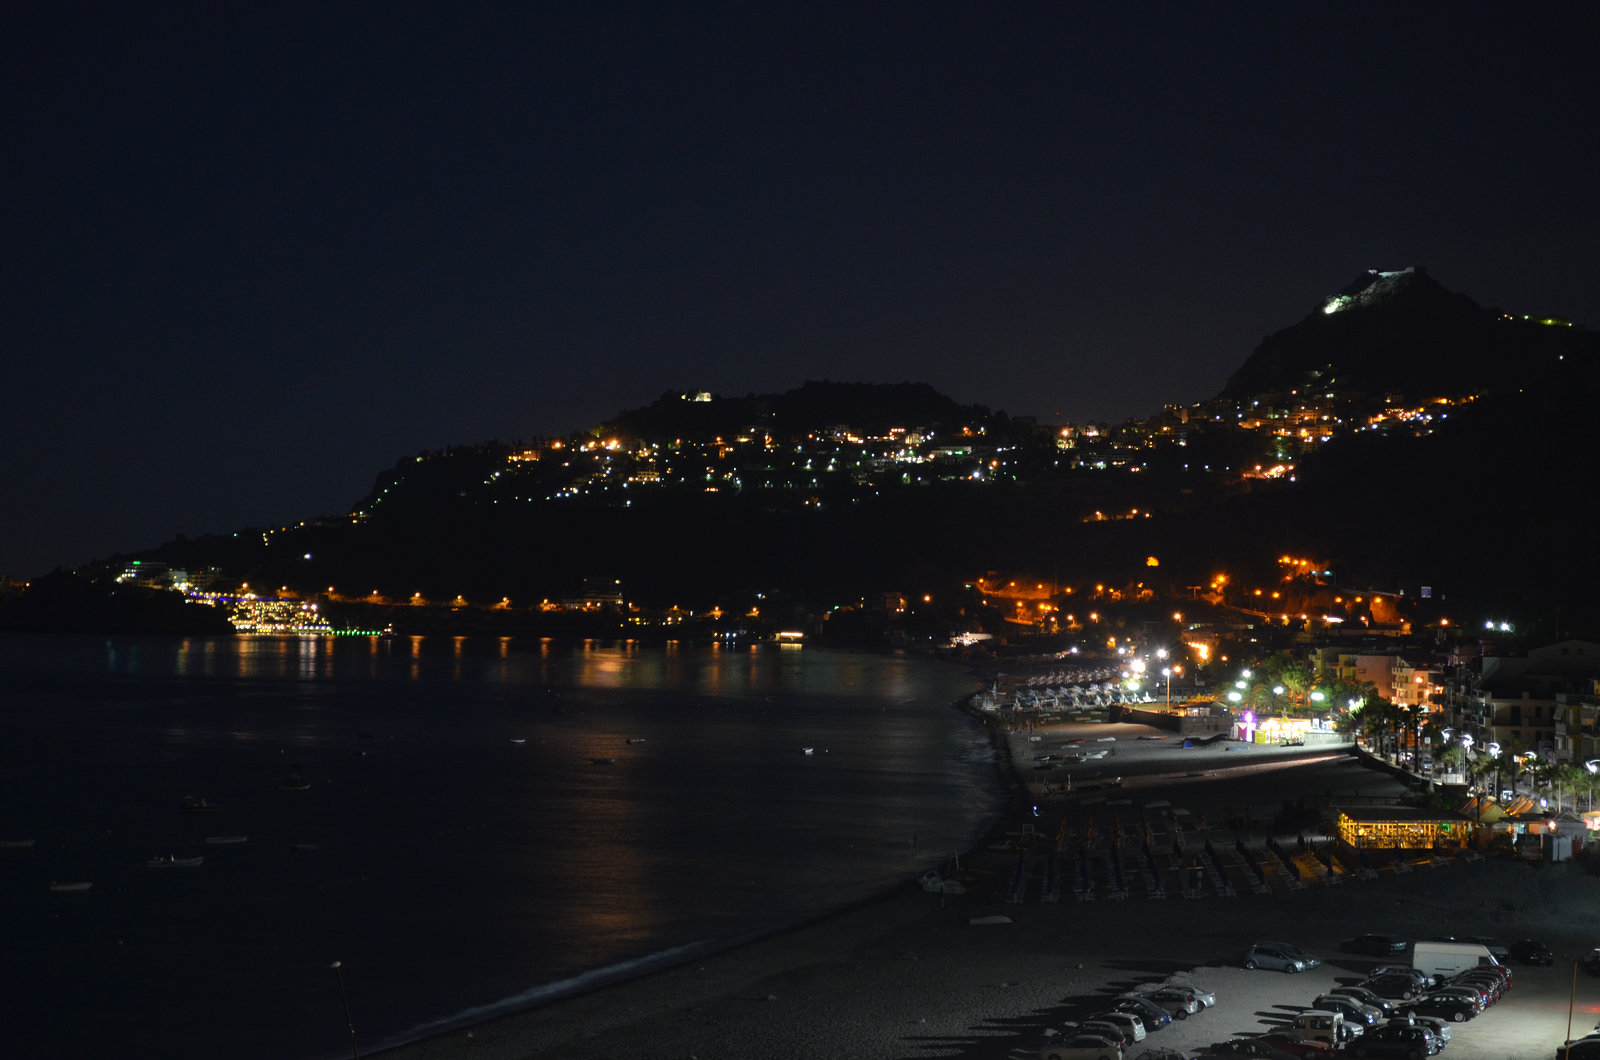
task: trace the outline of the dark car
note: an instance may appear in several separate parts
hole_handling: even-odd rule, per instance
[[[1359,986],[1341,986],[1330,989],[1329,994],[1348,996],[1363,1004],[1378,1008],[1387,1018],[1396,1015],[1397,1009],[1394,1001],[1380,996],[1367,988]]]
[[[1407,941],[1391,935],[1378,933],[1368,933],[1340,942],[1339,949],[1344,952],[1369,955],[1374,957],[1385,958],[1403,954],[1407,947]]]
[[[1344,994],[1322,994],[1313,999],[1310,1006],[1314,1009],[1325,1011],[1337,1011],[1344,1015],[1346,1022],[1369,1028],[1378,1024],[1384,1017],[1383,1012],[1378,1008],[1364,1004],[1356,999]]]
[[[1505,983],[1495,975],[1474,972],[1469,970],[1447,978],[1439,986],[1444,987],[1458,986],[1476,989],[1483,995],[1485,1005],[1496,1003],[1507,989]]]
[[[1410,977],[1422,987],[1429,985],[1433,982],[1431,975],[1409,965],[1380,965],[1371,970],[1368,975],[1372,977],[1391,973]]]
[[[1474,1004],[1478,1013],[1489,1007],[1492,1002],[1485,986],[1466,983],[1440,984],[1429,996],[1457,996],[1465,998]]]
[[[1148,999],[1135,995],[1123,995],[1116,1000],[1114,1009],[1131,1013],[1138,1016],[1145,1025],[1148,1031],[1153,1031],[1172,1023],[1172,1015],[1168,1010]]]
[[[1201,1052],[1204,1057],[1226,1058],[1241,1057],[1260,1058],[1260,1060],[1303,1060],[1301,1054],[1257,1038],[1240,1038],[1216,1043]]]
[[[1399,1024],[1386,1024],[1358,1037],[1348,1050],[1358,1057],[1400,1056],[1412,1060],[1416,1060],[1439,1053],[1442,1044],[1431,1033],[1424,1028]]]
[[[1515,959],[1529,965],[1551,965],[1553,961],[1553,953],[1545,943],[1532,939],[1523,939],[1513,944],[1510,948],[1510,954]]]
[[[1423,990],[1414,977],[1398,972],[1389,972],[1363,980],[1360,985],[1381,997],[1406,1001],[1413,999]]]
[[[1400,1006],[1400,1013],[1414,1013],[1421,1015],[1435,1016],[1459,1023],[1469,1019],[1477,1014],[1477,1006],[1469,999],[1465,997],[1431,994],[1406,1003]]]
[[[1555,1054],[1556,1060],[1600,1060],[1600,1035],[1591,1035],[1574,1041],[1564,1045],[1558,1045]]]

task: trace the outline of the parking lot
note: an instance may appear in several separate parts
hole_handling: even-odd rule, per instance
[[[1117,936],[1116,924],[1127,925],[1121,953],[1100,955],[1068,948],[1084,967],[1071,978],[1082,986],[1048,1020],[1069,1020],[1105,1007],[1116,993],[1168,978],[1186,978],[1217,993],[1217,1007],[1156,1031],[1127,1054],[1163,1046],[1191,1056],[1214,1042],[1284,1027],[1316,997],[1336,986],[1354,984],[1383,960],[1339,952],[1339,941],[1366,932],[1387,932],[1409,940],[1455,934],[1490,935],[1508,945],[1527,935],[1542,938],[1556,953],[1554,966],[1527,966],[1512,962],[1514,985],[1501,1000],[1470,1021],[1452,1025],[1453,1037],[1443,1054],[1461,1060],[1549,1059],[1568,1034],[1569,1007],[1573,1038],[1593,1030],[1600,1015],[1600,980],[1573,965],[1597,944],[1591,911],[1596,883],[1575,868],[1449,861],[1399,874],[1388,867],[1378,878],[1288,891],[1274,878],[1269,893],[1251,893],[1236,865],[1260,858],[1259,845],[1233,858],[1230,832],[1211,830],[1225,862],[1199,901],[1172,901],[1180,893],[1169,885],[1164,901],[1149,901],[1150,889],[1130,885],[1127,901],[1091,903],[1082,913],[1081,941]],[[1225,803],[1263,804],[1278,781],[1260,753],[1247,749],[1247,768],[1217,769],[1219,761],[1232,765],[1235,755],[1213,755],[1204,773],[1138,778],[1148,756],[1151,769],[1162,770],[1173,751],[1124,739],[1118,768],[1132,777],[1102,805],[1065,804],[1059,812],[1073,824],[1092,813],[1104,818],[1120,795],[1132,797],[1123,819],[1136,821],[1139,802],[1160,796],[1219,821]],[[1299,790],[1390,793],[1383,779],[1349,761],[1302,761],[1290,772],[1315,776]],[[1286,940],[1323,959],[1322,967],[1298,974],[1242,968],[1243,949],[1259,939]],[[1037,1056],[1037,1048],[1013,1047],[1011,1057]],[[1232,895],[1223,896],[1220,885],[1232,879]],[[1391,963],[1409,964],[1409,953]],[[1166,848],[1158,833],[1154,848]]]
[[[1299,939],[1325,962],[1320,968],[1297,974],[1244,969],[1237,964],[1201,963],[1188,972],[1172,969],[1173,978],[1185,978],[1217,993],[1217,1007],[1166,1026],[1128,1053],[1132,1058],[1145,1048],[1166,1047],[1192,1056],[1213,1042],[1287,1026],[1294,1014],[1308,1008],[1311,999],[1333,987],[1356,983],[1378,960],[1335,953],[1336,939]],[[1565,1035],[1574,978],[1570,962],[1547,967],[1514,966],[1515,985],[1501,1000],[1470,1021],[1451,1025],[1454,1036],[1443,1054],[1458,1060],[1510,1060],[1551,1057]],[[1118,959],[1103,963],[1106,991],[1073,998],[1084,1015],[1105,1004],[1113,992],[1164,977],[1144,973],[1138,960]],[[1578,1001],[1572,1012],[1573,1037],[1589,1032],[1600,1017],[1600,984],[1580,968],[1577,981]],[[1035,1053],[1021,1048],[1012,1054],[1020,1059]],[[1145,965],[1157,972],[1157,961]]]

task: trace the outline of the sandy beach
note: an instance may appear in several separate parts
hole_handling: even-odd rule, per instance
[[[1008,883],[1027,832],[1080,836],[1092,818],[1105,838],[1106,823],[1166,818],[1195,845],[1209,838],[1219,849],[1260,848],[1268,836],[1292,845],[1303,826],[1278,819],[1287,801],[1391,798],[1402,790],[1398,781],[1363,765],[1345,749],[1250,747],[1224,743],[1192,748],[1156,729],[1115,723],[1006,735],[1018,784],[1018,815],[987,847],[966,859],[967,893],[940,896],[913,884],[844,914],[676,968],[388,1051],[390,1060],[581,1058],[810,1058],[1019,1060],[1035,1056],[1046,1035],[1138,984],[1187,976],[1219,994],[1217,1009],[1165,1027],[1128,1053],[1163,1047],[1190,1055],[1205,1044],[1281,1024],[1322,990],[1357,978],[1377,962],[1336,952],[1339,939],[1372,930],[1413,938],[1459,933],[1544,938],[1558,954],[1553,968],[1517,968],[1517,988],[1503,1002],[1457,1030],[1448,1052],[1459,1059],[1549,1056],[1568,1031],[1586,1033],[1600,1014],[1600,984],[1572,964],[1600,939],[1600,883],[1575,865],[1453,861],[1334,883],[1312,877],[1301,887],[1276,878],[1267,890],[1207,888],[1193,899],[1131,887],[1125,899],[1079,901],[1068,889],[1058,901],[1008,901]],[[1324,967],[1297,977],[1242,969],[1239,953],[1259,938],[1289,939],[1324,957]],[[1107,751],[1106,757],[1047,771],[1031,767],[1036,754],[1069,745]],[[1073,794],[1045,797],[1066,775],[1072,776]]]

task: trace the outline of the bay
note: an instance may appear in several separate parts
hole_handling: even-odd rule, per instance
[[[0,911],[7,937],[2,975],[20,1055],[313,1058],[350,1055],[350,1026],[362,1052],[492,1016],[827,914],[877,895],[980,840],[1004,807],[1005,786],[982,726],[951,706],[978,686],[961,667],[933,659],[788,647],[495,638],[60,638],[0,637],[0,842]],[[151,857],[205,858],[196,868],[149,868]],[[51,883],[90,882],[87,891],[52,891]]]

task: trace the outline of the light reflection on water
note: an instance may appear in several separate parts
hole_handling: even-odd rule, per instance
[[[14,1012],[50,1014],[53,999],[91,991],[117,998],[97,1026],[113,1029],[158,1020],[169,1057],[212,1056],[237,1026],[268,1027],[259,1043],[228,1050],[238,1060],[337,1054],[342,1039],[316,984],[334,958],[363,989],[362,1021],[377,1037],[665,949],[775,926],[859,900],[976,841],[1004,798],[990,759],[973,751],[982,734],[948,705],[976,685],[958,670],[924,660],[786,649],[517,638],[0,638],[0,810],[4,832],[40,837],[26,871],[0,879],[0,906],[11,903],[18,952],[40,953],[38,971],[18,989]],[[48,880],[83,874],[97,881],[81,922],[47,916]],[[205,852],[201,871],[154,880],[143,862],[156,854]],[[175,809],[185,794],[205,795],[228,808],[212,820],[188,818]],[[60,1056],[118,1051],[87,1025]],[[203,845],[207,832],[249,833],[248,844],[219,850]],[[289,768],[300,765],[310,788],[285,790]]]

